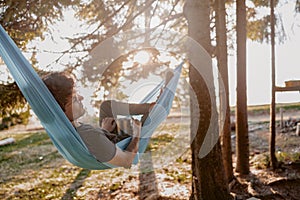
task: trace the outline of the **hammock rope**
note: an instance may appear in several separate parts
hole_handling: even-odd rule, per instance
[[[36,72],[17,46],[6,32],[0,24],[0,54],[2,58],[27,101],[45,129],[55,146],[63,157],[71,163],[79,167],[94,170],[100,170],[118,167],[97,161],[95,157],[91,155],[86,146],[50,92]],[[144,152],[152,135],[157,127],[166,119],[170,111],[181,72],[183,62],[174,71],[174,75],[168,84],[164,89],[156,104],[151,111],[142,128],[138,154],[136,156],[133,163],[136,164],[139,158],[139,154]],[[119,147],[124,150],[130,142],[132,138],[127,138],[115,144]],[[156,87],[144,98],[142,102],[147,102],[160,88],[160,86],[164,84],[162,83]]]

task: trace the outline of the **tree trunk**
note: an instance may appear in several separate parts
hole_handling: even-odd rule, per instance
[[[195,135],[191,145],[192,155],[192,171],[193,175],[192,180],[192,192],[191,199],[217,200],[224,199],[231,199],[226,181],[224,168],[222,160],[222,155],[220,141],[218,140],[217,144],[213,146],[212,150],[204,157],[200,159],[199,154],[200,150],[211,123],[211,116],[215,114],[213,109],[216,97],[210,94],[204,78],[196,68],[191,65],[189,71],[190,84],[192,89],[190,93],[191,95],[191,131],[192,139]],[[210,52],[211,47],[210,32],[210,1],[208,0],[199,1],[195,0],[187,0],[184,9],[184,13],[188,21],[188,28],[189,36],[202,45],[207,52]],[[210,68],[205,78],[212,80],[212,68]],[[219,124],[215,124],[216,127],[213,134],[219,135],[217,126]],[[211,58],[206,63],[211,66]],[[202,55],[198,55],[199,58]]]
[[[271,130],[269,147],[270,157],[270,163],[272,168],[275,169],[279,166],[278,165],[277,159],[275,155],[276,135],[275,116],[276,110],[275,87],[276,87],[275,82],[275,27],[274,4],[274,0],[271,0],[270,3],[271,11],[270,15],[271,27],[271,54],[272,60],[271,60],[272,84],[272,94],[272,99],[270,111],[270,119],[271,117],[270,130]]]
[[[236,113],[236,150],[237,158],[236,171],[242,174],[249,174],[249,144],[248,131],[247,108],[247,94],[246,85],[247,81],[246,76],[246,19],[246,9],[245,0],[236,0],[237,14],[237,90]]]
[[[230,182],[234,177],[233,173],[232,160],[231,136],[230,115],[229,95],[228,76],[228,61],[227,54],[228,56],[227,47],[227,36],[226,21],[225,0],[215,0],[216,24],[216,34],[217,50],[217,54],[218,68],[221,75],[221,80],[219,82],[223,83],[224,91],[225,89],[225,94],[220,93],[220,97],[225,96],[219,100],[223,100],[226,102],[220,102],[220,106],[224,105],[225,107],[221,107],[221,110],[225,110],[225,116],[223,116],[224,123],[221,131],[223,160],[227,182]]]

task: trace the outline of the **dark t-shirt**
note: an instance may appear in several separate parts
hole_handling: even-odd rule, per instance
[[[116,135],[111,133],[110,133],[104,129],[98,128],[96,128],[88,124],[82,124],[76,128],[79,134],[83,141],[86,145],[91,154],[95,156],[96,159],[101,162],[105,162],[109,161],[115,156],[116,152],[116,145],[111,141],[115,141],[115,139]]]

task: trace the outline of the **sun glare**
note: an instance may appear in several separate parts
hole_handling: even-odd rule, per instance
[[[148,52],[144,51],[141,51],[137,52],[134,56],[133,61],[143,65],[149,62],[150,60],[150,54]]]

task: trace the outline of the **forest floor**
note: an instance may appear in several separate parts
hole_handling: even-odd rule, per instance
[[[283,119],[284,125],[281,129],[279,125],[281,117],[279,112],[277,113],[276,120],[276,156],[280,167],[274,171],[270,168],[269,145],[269,139],[270,135],[269,126],[269,122],[270,118],[268,112],[264,111],[257,112],[253,111],[248,113],[250,149],[250,174],[246,176],[241,176],[237,173],[235,173],[235,178],[230,184],[230,188],[233,195],[238,199],[246,199],[252,197],[264,200],[300,200],[300,135],[296,135],[296,123],[300,121],[300,111],[297,109],[290,109],[283,112]],[[233,141],[233,151],[235,148],[235,141]],[[233,159],[235,162],[235,153]]]
[[[120,168],[105,170],[92,170],[82,169],[72,165],[63,159],[52,144],[46,133],[42,129],[35,130],[30,126],[26,132],[24,128],[0,131],[0,139],[11,137],[15,138],[16,143],[0,147],[0,199],[82,199],[127,200],[142,199],[179,200],[188,199],[191,194],[191,158],[189,149],[188,134],[189,126],[188,119],[179,119],[175,117],[158,130],[158,134],[154,136],[150,146],[151,152],[143,155],[140,164],[129,169]],[[284,112],[284,121],[290,125],[281,130],[277,126],[276,147],[276,154],[281,166],[277,171],[271,171],[268,153],[269,127],[269,117],[266,111],[252,111],[248,112],[250,149],[250,175],[242,176],[235,172],[235,178],[229,185],[232,196],[236,199],[245,199],[280,200],[300,200],[300,136],[295,135],[295,127],[291,124],[300,119],[300,110],[290,109]],[[232,138],[232,148],[235,152],[235,135],[233,131]],[[235,153],[233,153],[233,164],[235,168]],[[168,134],[176,133],[175,137]]]

